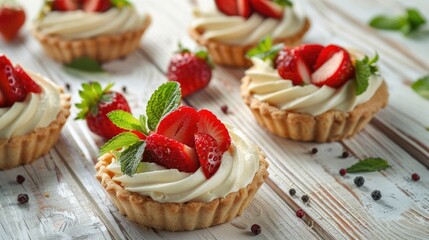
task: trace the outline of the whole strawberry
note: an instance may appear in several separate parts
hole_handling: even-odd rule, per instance
[[[212,74],[212,69],[210,61],[207,52],[203,51],[199,51],[194,53],[187,49],[182,48],[179,44],[179,52],[175,54],[172,58],[168,67],[167,77],[170,81],[174,81],[179,82],[181,86],[182,98],[192,94],[197,91],[207,86],[211,80]]]
[[[124,96],[117,92],[110,90],[113,84],[108,85],[103,90],[101,86],[97,81],[92,83],[86,83],[82,84],[83,90],[78,91],[82,99],[81,103],[76,104],[77,108],[81,109],[76,118],[77,119],[85,119],[90,130],[94,133],[106,139],[110,139],[126,130],[120,128],[114,125],[106,115],[113,110],[122,110],[127,112],[131,112],[129,105]]]
[[[17,37],[19,31],[24,24],[25,23],[26,15],[22,7],[17,4],[13,3],[11,4],[4,4],[0,5],[0,33],[6,42],[10,42]]]

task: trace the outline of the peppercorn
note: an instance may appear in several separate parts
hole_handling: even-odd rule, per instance
[[[365,182],[364,178],[361,176],[359,176],[354,179],[354,183],[359,187],[363,186]]]
[[[301,209],[300,209],[296,211],[296,216],[300,218],[303,218],[305,214],[305,212]]]
[[[21,175],[17,175],[16,180],[19,184],[21,184],[25,181],[25,177]]]
[[[316,154],[318,151],[318,149],[316,148],[312,148],[311,152],[312,154]]]
[[[419,181],[420,180],[420,176],[416,173],[413,173],[411,176],[412,180],[415,181]]]
[[[296,194],[296,190],[292,188],[289,190],[289,194],[292,196],[294,196]]]
[[[20,204],[24,204],[28,202],[29,198],[27,194],[19,194],[17,200],[19,203]]]
[[[309,200],[309,196],[307,195],[303,195],[301,198],[304,203],[308,202]]]
[[[345,176],[347,174],[347,170],[343,168],[339,170],[339,174],[342,176]]]
[[[261,227],[257,224],[253,224],[251,227],[251,232],[255,235],[259,235],[261,232]]]
[[[228,114],[228,106],[227,105],[223,105],[222,107],[221,105],[221,109],[224,114]]]
[[[349,157],[349,153],[346,151],[345,150],[342,154],[342,158],[348,158]]]
[[[372,198],[377,201],[378,200],[380,200],[382,196],[380,191],[378,190],[374,190],[371,194]]]

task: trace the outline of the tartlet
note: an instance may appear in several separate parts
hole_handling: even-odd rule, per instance
[[[360,96],[356,95],[357,84],[354,75],[338,86],[330,86],[314,82],[314,73],[318,71],[312,67],[313,82],[302,83],[294,85],[294,80],[284,79],[278,75],[278,69],[274,69],[269,63],[254,59],[256,66],[246,71],[246,76],[242,77],[241,94],[243,101],[250,109],[259,124],[276,135],[294,140],[304,141],[328,142],[341,140],[352,136],[365,127],[367,123],[371,121],[375,114],[387,105],[388,99],[387,85],[378,74],[373,74],[368,78],[369,83],[368,87]],[[274,84],[271,90],[255,93],[262,82],[254,83],[255,79],[263,76],[267,77],[265,84]],[[354,68],[357,61],[364,61],[362,55],[354,52],[349,52]],[[372,62],[371,66],[375,68]],[[259,68],[264,70],[255,70]]]
[[[153,109],[153,102],[166,97],[167,88],[176,88],[174,97],[167,97],[178,102],[166,104],[173,107],[154,125],[148,121],[146,126],[144,119],[141,126],[128,114],[118,111],[110,113],[109,118],[117,124],[134,133],[125,132],[112,139],[101,148],[99,160],[95,167],[97,171],[96,177],[110,196],[120,212],[130,220],[149,228],[172,231],[187,231],[211,226],[227,222],[242,214],[268,175],[268,164],[264,155],[259,148],[237,129],[225,126],[214,114],[207,110],[197,110],[184,106],[178,107],[180,96],[180,86],[175,82],[170,82],[161,86],[150,99],[147,109]],[[147,119],[152,118],[149,110]],[[135,137],[136,131],[141,131]],[[149,132],[144,131],[147,127]]]
[[[68,63],[77,58],[82,57],[88,57],[99,62],[105,62],[121,58],[126,56],[135,50],[140,46],[140,40],[144,33],[151,23],[151,19],[150,15],[140,16],[133,6],[117,7],[113,6],[105,12],[86,12],[82,10],[58,11],[52,10],[52,6],[47,5],[39,18],[34,21],[32,27],[32,33],[40,43],[47,55],[60,62],[64,63]],[[94,20],[98,21],[96,25],[92,24]],[[103,20],[99,16],[105,16]],[[125,20],[122,15],[126,16]]]
[[[282,43],[289,46],[293,46],[299,44],[310,27],[310,20],[296,11],[294,6],[287,6],[281,11],[285,13],[281,20],[262,14],[256,9],[251,10],[251,15],[244,17],[238,13],[232,16],[218,11],[203,12],[198,9],[194,11],[194,18],[189,29],[190,36],[199,44],[206,47],[214,63],[228,66],[239,67],[250,67],[253,63],[245,56],[247,51],[255,47],[262,38],[266,35],[271,35],[274,43]],[[244,32],[235,36],[229,36],[229,34],[236,35],[236,32]],[[272,1],[271,4],[276,4]]]
[[[53,146],[56,142],[65,123],[70,113],[70,96],[64,93],[62,89],[55,85],[49,80],[39,74],[27,71],[28,75],[34,80],[34,82],[41,86],[41,93],[29,93],[22,102],[14,102],[12,106],[0,108],[0,146],[0,169],[9,169],[24,164],[28,164],[46,154]],[[44,106],[50,103],[46,94],[53,100],[58,100],[57,107],[59,109],[52,110],[51,106]],[[24,116],[20,111],[16,117],[14,114],[21,109],[26,112]],[[32,105],[33,109],[37,105],[36,111],[29,110]],[[42,117],[36,114],[43,112],[45,115]],[[38,101],[44,102],[38,105]],[[51,114],[55,114],[52,116],[45,116]]]

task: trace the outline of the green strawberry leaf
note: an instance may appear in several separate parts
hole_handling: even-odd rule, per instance
[[[134,130],[142,132],[142,128],[140,124],[140,121],[136,118],[130,113],[122,110],[115,110],[108,113],[107,116],[114,124],[120,128],[127,130]]]
[[[64,65],[64,67],[68,68],[85,72],[94,73],[102,73],[106,72],[98,62],[90,58],[86,57],[82,57],[75,59],[71,62],[67,64]]]
[[[181,97],[181,92],[179,83],[175,82],[168,82],[161,85],[152,95],[147,105],[146,111],[148,127],[151,131],[155,130],[162,118],[178,107],[180,103]]]
[[[75,120],[80,119],[85,119],[88,113],[93,115],[97,115],[98,111],[98,106],[99,102],[106,102],[106,103],[111,101],[112,95],[108,93],[114,84],[110,83],[103,89],[99,82],[94,82],[90,83],[82,83],[82,90],[79,90],[79,95],[81,98],[81,102],[74,105],[80,110]]]
[[[116,136],[111,139],[100,148],[98,156],[99,155],[100,156],[111,151],[117,150],[123,147],[131,146],[132,145],[140,141],[140,139],[134,134],[128,132],[124,132]]]
[[[274,0],[274,2],[281,6],[287,6],[292,7],[293,5],[293,3],[289,0]]]
[[[429,75],[427,75],[419,79],[411,85],[411,88],[417,93],[424,98],[428,100],[429,100]]]
[[[140,162],[141,162],[146,145],[146,141],[138,141],[121,153],[119,160],[119,162],[121,166],[121,171],[125,174],[130,176],[136,173],[137,170]]]
[[[366,56],[361,60],[357,60],[355,64],[355,68],[356,90],[356,96],[360,95],[366,91],[369,85],[369,79],[371,75],[375,75],[378,71],[378,67],[374,64],[378,61],[379,57],[377,53],[374,58],[370,59]]]
[[[375,171],[384,170],[390,167],[390,166],[386,160],[379,158],[369,158],[362,160],[348,168],[347,167],[347,172],[350,173],[367,172],[371,172]]]
[[[266,36],[265,38],[260,41],[256,47],[251,49],[246,53],[246,58],[250,58],[254,57],[259,58],[265,61],[266,60],[274,61],[274,60],[278,53],[283,47],[283,44],[278,44],[273,46],[272,40],[271,36]]]

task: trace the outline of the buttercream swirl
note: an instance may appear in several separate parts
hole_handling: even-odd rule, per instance
[[[203,38],[208,40],[211,39],[231,44],[245,45],[255,43],[261,40],[264,36],[271,35],[273,39],[280,38],[284,38],[292,36],[300,31],[305,26],[305,17],[298,11],[291,7],[284,7],[284,17],[280,20],[272,18],[265,18],[261,15],[257,13],[253,13],[248,19],[240,16],[229,16],[215,10],[204,12],[198,9],[194,10],[194,18],[191,23],[191,27],[195,29],[199,29],[203,31]]]
[[[0,108],[0,139],[5,138],[9,138],[15,136],[19,136],[31,133],[34,129],[39,128],[47,127],[52,121],[56,119],[61,107],[60,102],[60,91],[52,82],[39,74],[27,71],[30,77],[42,88],[42,92],[38,94],[34,93],[28,94],[23,102],[16,102],[10,107]]]
[[[325,85],[321,87],[310,84],[303,86],[293,86],[292,81],[283,79],[278,75],[277,70],[272,67],[270,61],[263,61],[254,57],[251,62],[255,65],[244,73],[251,79],[248,89],[253,95],[253,97],[262,102],[266,102],[279,108],[285,110],[309,114],[315,116],[322,114],[330,110],[336,110],[344,112],[352,111],[356,106],[369,100],[375,93],[382,83],[382,78],[376,75],[372,75],[369,80],[369,85],[366,91],[357,97],[355,91],[355,81],[347,81],[344,85],[337,89]]]
[[[259,150],[244,134],[234,128],[229,127],[229,131],[232,141],[230,149],[223,154],[221,165],[217,172],[208,180],[200,167],[195,173],[189,173],[181,172],[176,169],[166,169],[154,163],[141,163],[144,170],[131,176],[125,175],[121,172],[119,163],[114,161],[106,168],[114,173],[113,180],[120,183],[127,191],[134,192],[144,196],[149,196],[154,200],[162,203],[167,202],[172,202],[181,203],[189,201],[196,201],[209,202],[217,198],[221,198],[227,196],[230,192],[235,192],[251,183],[255,175],[259,168]]]
[[[88,38],[103,35],[113,35],[135,30],[143,26],[146,19],[145,15],[140,15],[134,7],[124,7],[122,8],[112,8],[107,11],[102,13],[86,12],[80,10],[63,12],[55,11],[51,11],[44,17],[35,21],[34,24],[37,30],[46,35],[55,35],[60,37],[63,39],[77,39]]]

